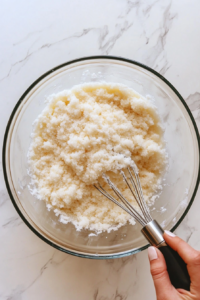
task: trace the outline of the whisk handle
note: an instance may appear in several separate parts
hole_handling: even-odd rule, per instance
[[[175,288],[179,288],[184,289],[189,291],[190,289],[190,278],[187,270],[187,266],[183,259],[179,256],[177,252],[164,243],[164,245],[160,245],[159,249],[162,253],[165,259],[167,267],[167,270],[172,284]]]
[[[164,232],[162,228],[156,220],[153,220],[145,225],[141,230],[143,234],[152,246],[158,247],[160,251],[161,251],[165,258],[167,269],[172,285],[176,288],[181,288],[189,291],[190,289],[190,278],[188,273],[186,264],[178,254],[178,253],[168,246],[165,241],[163,237]]]

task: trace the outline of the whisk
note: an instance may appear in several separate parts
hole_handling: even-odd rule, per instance
[[[171,282],[175,288],[181,288],[186,290],[190,290],[190,278],[188,273],[186,264],[178,254],[178,253],[168,246],[165,241],[163,237],[164,232],[162,228],[157,221],[152,219],[144,198],[140,181],[138,168],[133,161],[131,166],[127,167],[128,178],[123,170],[119,171],[123,179],[127,185],[132,195],[137,202],[139,211],[134,208],[131,204],[124,196],[117,187],[110,179],[107,175],[103,174],[103,178],[113,191],[117,198],[114,197],[104,189],[100,183],[94,185],[95,188],[108,199],[110,200],[120,207],[140,223],[143,227],[141,231],[145,237],[151,245],[157,247],[163,254],[165,258],[166,263],[168,272]]]

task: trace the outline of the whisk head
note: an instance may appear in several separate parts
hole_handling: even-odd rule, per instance
[[[128,213],[138,221],[143,227],[147,224],[152,221],[152,219],[147,206],[145,202],[143,194],[139,177],[139,173],[136,165],[133,163],[132,165],[127,168],[128,173],[129,177],[128,178],[122,170],[120,170],[120,173],[132,194],[138,205],[140,210],[140,214],[124,196],[107,175],[103,174],[103,176],[102,176],[118,198],[120,200],[117,200],[109,193],[104,189],[100,183],[94,185],[95,188],[108,199],[110,200],[120,207],[125,211]]]

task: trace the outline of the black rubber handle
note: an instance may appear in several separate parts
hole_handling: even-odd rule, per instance
[[[159,247],[159,249],[162,253],[164,255],[167,267],[167,269],[172,285],[176,288],[180,288],[189,291],[190,289],[190,278],[188,272],[186,263],[182,259],[177,252],[172,249],[167,245],[168,246],[163,246]]]

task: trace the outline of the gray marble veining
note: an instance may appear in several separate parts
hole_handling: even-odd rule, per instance
[[[0,68],[0,99],[1,103],[0,122],[0,142],[2,147],[4,133],[11,111],[19,98],[31,83],[45,72],[59,64],[82,56],[97,55],[116,55],[139,61],[153,68],[162,74],[175,86],[185,99],[195,118],[199,127],[200,123],[200,58],[199,54],[200,44],[200,20],[199,16],[200,4],[199,0],[193,0],[191,5],[189,1],[173,0],[136,0],[68,1],[60,0],[56,1],[38,0],[25,2],[21,0],[15,3],[5,2],[1,6],[0,19],[1,29],[0,33],[1,45]],[[82,259],[59,252],[43,242],[30,231],[18,216],[8,196],[3,178],[2,161],[0,161],[0,260],[1,264],[0,273],[0,300],[66,299],[75,300],[86,300],[90,299],[99,300],[152,300],[156,299],[152,280],[149,271],[149,266],[146,250],[133,256],[119,259],[103,261]],[[199,219],[200,197],[199,191],[188,214],[176,231],[177,234],[197,249],[200,249],[200,226]]]

